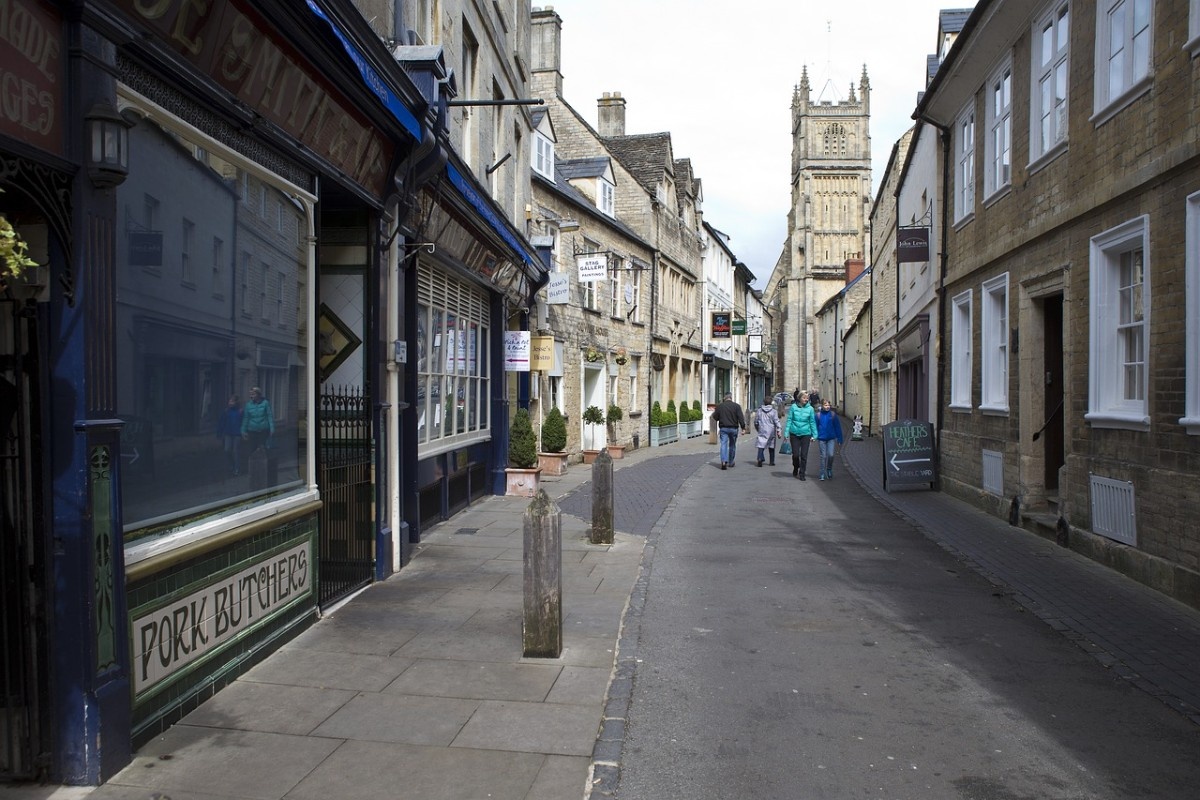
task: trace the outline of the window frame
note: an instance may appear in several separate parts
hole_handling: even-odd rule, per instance
[[[602,177],[597,179],[597,207],[599,211],[609,217],[615,217],[615,187],[613,183]]]
[[[983,413],[1004,414],[1009,413],[1009,385],[1010,365],[1009,337],[1010,299],[1009,274],[1007,272],[983,282],[981,286],[981,316],[980,339],[981,394],[979,408]]]
[[[984,200],[988,201],[1011,186],[1012,180],[1012,164],[1013,78],[1012,58],[1010,54],[993,73],[987,82],[985,90],[985,123],[987,133],[984,144],[984,162],[986,166],[984,178]],[[1003,145],[997,144],[997,133],[1003,136]],[[1006,174],[998,174],[1002,170],[1007,170]]]
[[[1149,216],[1141,215],[1091,238],[1089,250],[1090,301],[1089,306],[1089,407],[1084,419],[1094,427],[1148,431],[1150,427],[1149,408],[1149,362],[1152,307]],[[1141,249],[1142,254],[1141,297],[1141,400],[1126,398],[1119,385],[1126,360],[1113,358],[1123,349],[1119,317],[1121,255]]]
[[[1106,4],[1097,6],[1094,75],[1094,107],[1093,122],[1098,125],[1109,119],[1150,88],[1153,80],[1154,14],[1155,9],[1153,0],[1107,0]],[[1113,32],[1112,13],[1115,8],[1128,5],[1128,10],[1135,10],[1139,3],[1146,3],[1147,19],[1144,29],[1134,30],[1136,14],[1128,14],[1122,20],[1121,59],[1122,83],[1114,88],[1111,72],[1114,56],[1111,37]],[[1144,59],[1136,54],[1134,44],[1139,32],[1146,36]]]
[[[954,150],[955,154],[955,181],[954,210],[956,223],[968,219],[974,212],[975,199],[976,117],[975,103],[973,99],[955,120]]]
[[[1185,416],[1178,421],[1190,435],[1200,435],[1200,191],[1187,196],[1185,215],[1186,326],[1185,367]]]
[[[1070,0],[1055,0],[1033,23],[1031,35],[1030,137],[1030,161],[1035,164],[1051,158],[1067,148],[1069,129],[1070,77],[1070,35],[1072,23]],[[1044,88],[1050,84],[1055,94],[1053,110],[1047,112]],[[1055,50],[1050,54],[1046,53],[1046,35],[1048,30]],[[1061,91],[1061,103],[1058,96]],[[1061,77],[1062,87],[1058,82]]]
[[[554,181],[555,153],[555,145],[544,133],[536,130],[534,138],[535,142],[532,166],[535,172],[549,179]]]
[[[951,351],[951,388],[950,409],[958,411],[970,411],[972,407],[973,381],[973,289],[968,289],[952,298]]]

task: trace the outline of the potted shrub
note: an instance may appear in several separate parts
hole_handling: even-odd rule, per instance
[[[607,411],[606,417],[606,421],[608,428],[608,441],[606,445],[612,458],[617,459],[623,458],[625,445],[616,443],[617,439],[616,433],[617,423],[624,418],[623,409],[618,405],[614,404],[610,404]]]
[[[541,469],[537,467],[536,437],[532,428],[528,410],[520,407],[514,415],[510,433],[508,454],[510,466],[506,470],[506,496],[533,497],[537,491]]]
[[[583,414],[583,421],[588,424],[590,433],[589,440],[592,446],[583,450],[584,460],[584,464],[591,464],[594,460],[600,449],[595,447],[595,426],[604,424],[605,419],[604,414],[599,407],[593,405],[587,407]]]
[[[542,450],[538,454],[538,464],[546,475],[560,476],[566,472],[567,459],[568,455],[565,451],[567,439],[566,420],[559,409],[555,407],[548,412],[542,424]]]

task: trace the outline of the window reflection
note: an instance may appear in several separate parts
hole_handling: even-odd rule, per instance
[[[307,362],[303,331],[307,315],[306,209],[279,189],[247,173],[241,165],[207,151],[184,135],[142,119],[130,130],[130,176],[118,189],[116,360],[118,413],[126,422],[122,436],[124,516],[131,537],[177,526],[233,504],[265,497],[301,483],[308,459],[307,445],[299,437],[308,408],[304,398]],[[266,421],[267,435],[242,437],[241,424],[248,418]],[[212,280],[196,280],[201,252],[205,257]],[[251,388],[260,389],[259,398],[251,402]]]

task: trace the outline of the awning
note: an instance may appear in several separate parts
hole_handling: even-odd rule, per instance
[[[352,40],[327,14],[314,0],[306,0],[309,8],[317,17],[327,23],[357,68],[369,90],[377,97],[384,106],[418,142],[423,138],[421,123],[403,101],[392,89],[383,78],[370,64]]]

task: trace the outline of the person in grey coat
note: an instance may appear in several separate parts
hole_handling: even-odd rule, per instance
[[[754,411],[753,424],[756,431],[757,466],[761,468],[764,462],[764,450],[769,454],[769,462],[770,466],[775,466],[775,452],[776,440],[780,431],[780,425],[778,416],[771,399],[770,395],[764,397],[762,405]]]

